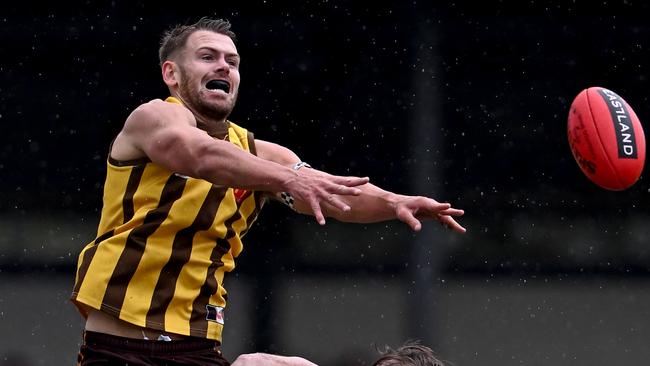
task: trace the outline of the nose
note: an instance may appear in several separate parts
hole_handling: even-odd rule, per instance
[[[229,64],[228,63],[223,55],[222,56],[218,58],[218,60],[216,64],[216,72],[221,72],[227,74],[229,74],[230,70]]]

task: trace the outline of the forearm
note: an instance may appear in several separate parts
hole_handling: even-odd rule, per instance
[[[194,143],[187,143],[188,139],[177,133],[168,139],[170,146],[150,150],[164,151],[161,155],[167,158],[165,163],[160,163],[175,172],[206,180],[217,185],[269,192],[287,192],[298,200],[306,203],[307,211],[314,215],[320,224],[325,224],[322,208],[327,204],[332,205],[332,209],[346,210],[347,206],[339,200],[335,200],[336,195],[357,195],[361,191],[356,187],[368,183],[368,177],[344,177],[325,174],[305,174],[282,164],[256,156],[238,148],[227,142],[202,139],[203,136],[195,136]],[[174,139],[178,139],[179,143],[174,148]],[[157,155],[153,153],[149,157]]]
[[[228,142],[214,139],[196,130],[172,131],[166,134],[160,133],[155,144],[151,144],[147,152],[151,160],[181,174],[206,180],[216,185],[263,191],[275,191],[286,190],[288,182],[296,177],[297,173],[290,168],[258,157]]]
[[[396,219],[395,205],[400,195],[382,189],[369,183],[359,187],[363,193],[357,196],[351,196],[339,197],[350,206],[350,211],[343,211],[334,209],[329,205],[325,207],[325,212],[327,216],[344,222],[365,223],[369,223],[385,221]]]
[[[350,207],[350,211],[345,212],[334,210],[331,213],[333,218],[344,222],[369,223],[393,220],[397,218],[395,208],[400,195],[382,189],[369,183],[360,187],[362,194],[358,196],[343,197],[343,200],[347,202]]]
[[[327,216],[344,222],[369,223],[392,220],[396,219],[405,223],[416,231],[421,230],[421,220],[436,220],[458,232],[465,232],[465,229],[454,220],[453,216],[462,216],[464,211],[454,208],[448,203],[441,203],[430,197],[403,195],[384,190],[367,182],[358,186],[357,194],[345,196],[331,193],[326,200],[320,202],[321,211]],[[309,210],[309,205],[297,198],[286,200],[281,194],[279,198],[299,212],[310,215],[315,209]],[[328,174],[312,168],[300,170],[305,174],[316,176]],[[324,218],[318,222],[324,225]],[[338,210],[331,204],[337,204]]]
[[[258,157],[227,141],[215,139],[196,126],[196,120],[189,110],[179,105],[158,100],[154,100],[135,109],[127,119],[123,128],[114,141],[111,154],[123,160],[130,160],[144,157],[174,172],[189,176],[206,180],[216,185],[267,191],[278,191],[287,189],[287,184],[298,175],[289,168],[272,161]]]
[[[297,173],[290,168],[261,158],[242,150],[227,142],[218,142],[205,145],[198,153],[199,157],[195,160],[193,175],[217,185],[263,191],[278,191],[287,189],[288,182],[296,177]]]

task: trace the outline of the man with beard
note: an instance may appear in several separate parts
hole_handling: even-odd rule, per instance
[[[241,239],[255,220],[263,204],[270,198],[280,200],[299,213],[313,215],[319,224],[324,225],[326,216],[343,221],[363,223],[399,219],[418,231],[424,218],[436,220],[460,233],[466,230],[454,220],[464,212],[426,197],[404,196],[383,190],[369,183],[368,178],[335,176],[312,168],[283,146],[253,138],[251,133],[227,119],[235,105],[240,81],[239,67],[240,59],[228,21],[203,18],[194,24],[174,27],[163,36],[159,53],[163,79],[172,95],[164,101],[154,100],[139,106],[130,115],[109,149],[102,212],[96,238],[80,252],[72,300],[86,320],[84,339],[79,355],[79,363],[120,365],[161,364],[228,365],[219,350],[227,295],[223,285],[223,276],[234,268],[234,261],[243,249]]]

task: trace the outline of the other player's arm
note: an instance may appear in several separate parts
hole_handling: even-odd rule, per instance
[[[232,364],[232,366],[317,366],[316,364],[301,357],[291,356],[284,356],[262,353],[254,353],[250,354],[241,354]]]
[[[454,219],[463,215],[464,211],[453,207],[448,203],[441,203],[429,197],[400,195],[380,188],[370,183],[367,183],[358,187],[362,193],[354,196],[340,196],[333,193],[333,198],[322,204],[322,210],[325,216],[334,218],[340,221],[360,223],[370,223],[396,219],[406,223],[415,231],[419,231],[421,227],[421,222],[427,220],[435,220],[457,232],[463,233],[467,230]],[[259,156],[263,158],[275,161],[286,166],[293,166],[300,161],[297,155],[283,146],[259,140],[255,140]],[[293,209],[306,215],[311,213],[309,206],[299,198],[293,197],[290,203]],[[312,168],[304,166],[297,170],[300,174],[317,176],[329,174]],[[328,202],[339,201],[350,208],[349,210],[339,210]],[[275,196],[281,201],[286,199],[281,192],[275,192]]]

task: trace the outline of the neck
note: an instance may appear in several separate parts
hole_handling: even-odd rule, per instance
[[[207,132],[210,136],[222,139],[227,135],[228,131],[229,124],[226,119],[219,120],[211,119],[206,119],[202,116],[194,111],[195,110],[190,109],[194,115],[197,122],[197,127]]]
[[[227,135],[228,131],[229,124],[226,118],[216,119],[218,118],[211,118],[207,116],[199,111],[193,106],[188,103],[177,93],[171,92],[172,96],[180,101],[187,109],[191,111],[195,118],[197,123],[197,127],[207,132],[210,136],[222,139]]]

